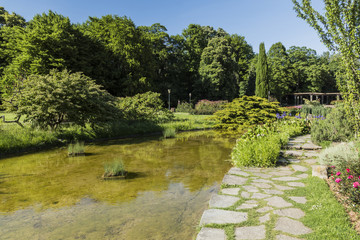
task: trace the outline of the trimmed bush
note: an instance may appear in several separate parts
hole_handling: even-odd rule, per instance
[[[193,109],[191,104],[186,102],[185,102],[178,104],[178,105],[176,109],[176,112],[190,113],[190,114],[194,113],[194,109]]]
[[[271,102],[263,98],[252,96],[243,96],[243,97],[235,99],[232,102],[225,105],[224,109],[219,111],[215,113],[213,118],[216,122],[215,127],[216,128],[227,130],[241,130],[245,128],[251,127],[255,125],[269,123],[274,121],[277,119],[276,114],[282,112],[282,110],[277,103]]]

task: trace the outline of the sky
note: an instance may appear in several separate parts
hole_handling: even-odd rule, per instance
[[[221,28],[231,34],[237,34],[245,37],[245,40],[252,46],[254,51],[258,52],[259,44],[264,41],[267,51],[273,43],[282,42],[287,49],[291,46],[305,46],[315,50],[320,55],[327,50],[317,34],[305,21],[297,17],[296,13],[293,9],[293,4],[291,0],[176,0],[30,0],[0,0],[0,6],[2,6],[9,12],[14,12],[22,16],[28,21],[32,19],[36,14],[46,13],[50,10],[57,13],[70,18],[71,22],[76,23],[83,23],[91,16],[100,17],[109,14],[121,16],[126,16],[133,20],[137,26],[150,26],[155,23],[160,23],[166,27],[170,35],[181,34],[183,29],[187,28],[188,25],[193,23],[205,26],[211,26],[216,29]],[[321,10],[321,0],[313,0],[316,9]]]

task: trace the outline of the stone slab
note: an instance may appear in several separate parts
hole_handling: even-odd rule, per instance
[[[264,173],[254,173],[252,174],[258,177],[265,178],[269,178],[272,176]]]
[[[293,181],[300,180],[300,178],[294,177],[280,177],[276,178],[273,178],[273,180],[282,181]]]
[[[263,191],[268,194],[277,195],[281,195],[285,193],[282,191],[271,189],[264,189]]]
[[[238,194],[240,190],[240,188],[225,188],[220,191],[224,194],[233,195],[238,195]]]
[[[290,185],[288,186],[297,187],[305,187],[305,184],[300,182],[290,182],[286,184]]]
[[[272,196],[268,194],[258,193],[254,193],[251,198],[256,199],[261,199],[269,197],[270,197]]]
[[[258,206],[258,204],[254,204],[244,203],[235,209],[239,210],[246,209],[250,209],[254,208]]]
[[[209,209],[204,211],[200,221],[200,225],[211,224],[211,223],[218,224],[233,224],[240,223],[245,221],[249,218],[248,217],[247,213],[243,212],[238,212],[225,210],[217,209]]]
[[[292,237],[285,235],[277,235],[276,238],[276,240],[300,240],[302,239]]]
[[[262,213],[263,213],[273,210],[273,208],[271,207],[264,207],[259,209],[255,212]]]
[[[241,170],[240,168],[232,167],[228,172],[228,174],[238,175],[245,176],[245,177],[249,176],[249,174]]]
[[[300,150],[288,150],[283,153],[286,155],[298,157],[300,157],[304,155],[304,152]]]
[[[265,225],[261,225],[259,226],[241,227],[236,228],[235,231],[235,239],[238,240],[249,239],[253,240],[260,239],[264,239],[266,235],[266,232]]]
[[[272,181],[264,179],[256,179],[251,182],[260,183],[274,183]]]
[[[230,175],[226,174],[228,175],[225,175],[222,182],[223,184],[234,185],[242,185],[246,183],[247,179],[248,178],[239,177],[241,176]]]
[[[327,166],[321,165],[316,165],[312,166],[312,176],[318,177],[323,179],[327,179]]]
[[[216,194],[217,195],[213,195],[209,202],[209,207],[212,208],[227,208],[233,206],[236,202],[240,200],[238,197],[224,195],[220,195]]]
[[[304,197],[289,197],[290,199],[296,202],[301,204],[305,204],[307,201],[308,200]]]
[[[322,149],[322,147],[314,144],[312,142],[309,142],[305,143],[303,146],[302,144],[302,149],[307,150],[318,150]]]
[[[294,170],[297,171],[305,172],[309,170],[308,169],[307,167],[304,167],[300,165],[291,165]]]
[[[290,158],[287,160],[291,163],[300,163],[300,160],[298,159]]]
[[[301,209],[295,208],[285,208],[287,209],[282,209],[274,210],[274,214],[281,216],[288,217],[296,219],[299,219],[305,216],[305,214]]]
[[[267,213],[267,214],[261,217],[259,217],[259,221],[260,223],[264,223],[270,220],[270,213]]]
[[[250,198],[251,194],[247,192],[246,193],[245,191],[241,193],[241,197],[244,198]]]
[[[308,159],[303,161],[308,164],[313,165],[319,162],[318,161],[317,159]]]
[[[275,197],[272,197],[264,200],[268,201],[268,205],[279,208],[283,208],[292,206],[294,205],[290,203],[285,201],[283,198],[277,196],[273,196]]]
[[[223,229],[207,228],[202,228],[198,234],[196,240],[226,240],[226,235],[224,230]]]
[[[295,235],[299,235],[311,233],[312,231],[311,229],[303,225],[304,224],[298,221],[285,217],[280,217],[277,222],[275,226],[275,230],[281,231],[284,232]]]
[[[318,157],[319,156],[319,152],[306,151],[305,153],[304,151],[304,156],[308,158],[311,157]]]
[[[252,186],[243,186],[244,189],[248,192],[255,193],[253,192],[258,192],[259,191],[256,187]]]
[[[293,174],[295,172],[291,171],[286,171],[282,170],[280,171],[275,171],[270,173],[271,175],[272,173],[272,175],[277,177],[278,176],[288,176]]]
[[[308,176],[308,174],[304,173],[303,174],[297,175],[295,176],[302,179],[309,177]]]
[[[293,190],[294,188],[286,186],[278,185],[276,185],[274,184],[275,187],[280,190]]]
[[[253,183],[254,186],[260,188],[261,189],[265,189],[272,188],[272,186],[266,183]]]

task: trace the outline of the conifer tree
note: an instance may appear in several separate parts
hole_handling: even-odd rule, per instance
[[[256,82],[255,95],[259,97],[266,98],[268,97],[269,86],[268,79],[268,67],[266,58],[265,47],[264,43],[261,43],[259,47],[259,51],[258,60],[256,68]]]

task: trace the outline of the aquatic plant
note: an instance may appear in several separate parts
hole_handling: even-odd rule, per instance
[[[85,146],[84,148],[84,142],[78,142],[77,140],[77,142],[69,144],[68,149],[68,154],[73,156],[78,155],[80,155],[84,154],[85,151],[84,150]]]
[[[105,163],[104,165],[104,169],[105,173],[104,173],[103,177],[110,177],[121,176],[125,176],[127,172],[125,171],[125,167],[123,161],[119,158],[117,159],[116,159],[111,163]]]
[[[171,138],[175,137],[176,133],[176,132],[175,128],[165,128],[163,131],[163,137],[166,138]]]

